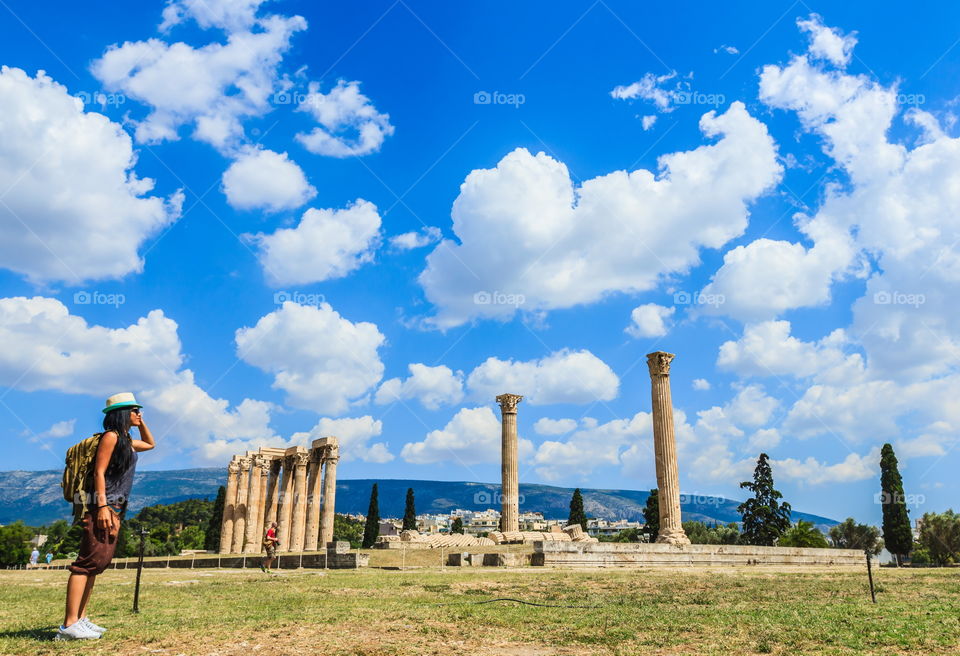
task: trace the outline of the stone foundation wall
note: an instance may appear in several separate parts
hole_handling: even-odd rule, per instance
[[[290,554],[282,554],[276,557],[271,569],[322,568],[337,569],[351,569],[369,566],[369,554],[345,553],[320,553]],[[262,554],[246,555],[200,556],[193,559],[144,559],[143,568],[182,568],[186,569],[213,568],[259,568],[263,558]],[[115,561],[109,566],[113,569],[135,569],[137,565],[136,558],[124,561]]]
[[[721,545],[683,545],[636,543],[600,543],[592,544],[537,542],[535,546],[531,564],[535,566],[570,567],[688,566],[784,565],[795,566],[865,567],[865,555],[859,550]]]

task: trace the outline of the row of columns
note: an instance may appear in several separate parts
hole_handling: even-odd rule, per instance
[[[221,528],[220,553],[258,553],[262,550],[264,533],[272,522],[277,521],[280,550],[295,552],[318,550],[318,545],[325,545],[333,540],[336,481],[336,467],[339,460],[339,449],[336,437],[325,437],[312,442],[311,448],[293,447],[286,449],[263,447],[257,451],[235,456],[229,463],[225,502]]]
[[[652,413],[656,475],[659,498],[659,532],[657,542],[673,544],[690,544],[681,524],[680,495],[672,402],[669,374],[674,354],[658,351],[647,355],[648,367],[651,378]],[[500,405],[502,421],[501,458],[502,471],[501,504],[501,532],[519,531],[519,495],[517,405],[523,399],[521,395],[507,393],[496,396],[496,402]]]

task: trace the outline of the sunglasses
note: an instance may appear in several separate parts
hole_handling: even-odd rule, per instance
[[[141,413],[141,408],[132,408],[131,411],[132,412],[138,415],[142,414]]]

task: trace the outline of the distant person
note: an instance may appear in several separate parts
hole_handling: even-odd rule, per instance
[[[108,567],[115,552],[121,521],[127,508],[137,462],[137,453],[153,449],[155,445],[154,438],[142,418],[141,405],[137,403],[132,393],[120,393],[108,398],[104,410],[103,428],[93,464],[93,502],[80,521],[83,531],[77,559],[67,568],[72,572],[68,580],[64,620],[56,635],[56,640],[93,639],[100,638],[106,630],[92,622],[87,616],[87,607],[96,577]],[[133,439],[130,434],[131,427],[137,427],[140,439]]]
[[[51,564],[53,558],[53,554],[52,552],[48,552],[45,558],[48,569],[49,568]]]
[[[270,568],[276,555],[276,550],[279,545],[279,540],[277,536],[277,522],[272,522],[265,533],[263,544],[265,548],[266,555],[261,565],[261,570],[269,574],[271,573]]]
[[[29,562],[32,567],[37,567],[40,554],[38,549],[36,547],[31,551]]]

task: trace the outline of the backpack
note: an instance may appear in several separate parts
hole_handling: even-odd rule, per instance
[[[94,470],[94,462],[101,438],[104,433],[97,433],[67,449],[65,461],[65,467],[62,480],[63,495],[65,500],[74,504],[74,512],[75,518],[82,517],[91,501],[92,490],[92,474]]]

